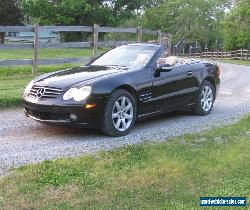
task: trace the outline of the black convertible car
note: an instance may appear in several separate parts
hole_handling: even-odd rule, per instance
[[[164,48],[158,45],[148,44],[129,44],[111,50],[101,56],[87,65],[51,73],[40,76],[31,81],[26,88],[23,97],[23,103],[26,115],[42,123],[60,125],[72,125],[77,126],[99,128],[106,134],[112,136],[121,136],[127,134],[134,125],[137,120],[163,112],[169,111],[186,107],[192,109],[195,114],[202,115],[206,115],[211,112],[215,98],[219,88],[220,79],[219,78],[220,70],[218,66],[209,62],[195,60],[183,59],[172,56],[168,57]]]

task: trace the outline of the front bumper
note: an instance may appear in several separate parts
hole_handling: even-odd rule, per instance
[[[55,125],[64,125],[78,127],[96,128],[100,128],[102,122],[104,109],[105,105],[105,100],[95,100],[96,107],[90,109],[86,109],[85,106],[86,103],[80,104],[59,104],[47,103],[47,105],[44,101],[41,103],[33,103],[27,100],[23,99],[23,105],[25,109],[25,115],[39,122],[44,124]],[[70,118],[70,114],[73,114],[77,116],[77,120],[73,120]]]

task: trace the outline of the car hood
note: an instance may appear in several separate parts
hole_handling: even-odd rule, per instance
[[[114,67],[96,66],[81,66],[83,67],[78,67],[64,70],[51,73],[43,75],[35,79],[35,84],[41,86],[46,86],[60,88],[65,89],[72,86],[83,85],[87,83],[88,84],[92,82],[105,76],[107,76],[121,72],[123,70]]]

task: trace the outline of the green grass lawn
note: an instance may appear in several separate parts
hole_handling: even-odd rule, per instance
[[[153,209],[186,210],[199,209],[199,196],[245,196],[249,198],[250,192],[250,116],[237,124],[197,134],[178,137],[161,143],[147,143],[126,147],[108,152],[101,152],[96,155],[86,155],[76,158],[66,158],[53,161],[45,161],[40,164],[23,166],[4,178],[0,179],[0,208],[5,209],[122,209]],[[222,209],[214,207],[209,209]],[[223,209],[236,209],[226,207]]]
[[[38,54],[39,52],[39,58],[58,58],[77,57],[87,57],[92,56],[92,48],[86,48],[82,49],[76,48],[68,48],[66,49],[39,49]],[[27,59],[32,58],[33,50],[31,49],[12,49],[10,50],[0,50],[0,59]]]
[[[29,81],[33,78],[32,73],[31,75],[32,70],[31,66],[13,66],[11,67],[0,67],[0,108],[3,107],[17,106],[20,105],[21,99],[22,94],[25,87]],[[57,58],[78,57],[92,57],[92,49],[77,49],[79,48],[73,49],[70,48],[66,49],[39,49],[39,58]],[[0,59],[27,59],[32,58],[32,50],[28,49],[29,50],[0,50]],[[54,71],[68,68],[76,66],[81,64],[63,64],[61,65],[44,66],[39,66],[38,74],[41,74]],[[99,49],[99,54],[104,52],[108,49]]]
[[[29,81],[30,81],[34,78],[31,73],[31,67],[27,66],[22,66],[24,67],[4,67],[0,68],[0,108],[2,107],[19,106],[21,101],[22,94],[25,88]],[[64,65],[44,66],[40,66],[38,75],[39,74],[43,74],[49,72],[76,66],[78,64],[62,64]]]
[[[243,65],[250,65],[250,60],[235,60],[231,59],[233,60],[227,59],[219,59],[214,61],[220,61],[221,62],[234,64]]]

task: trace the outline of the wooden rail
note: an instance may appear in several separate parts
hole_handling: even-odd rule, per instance
[[[33,49],[33,59],[26,59],[18,60],[14,59],[0,60],[0,66],[30,65],[32,65],[32,73],[35,74],[37,73],[38,65],[50,65],[68,63],[77,63],[88,62],[97,57],[98,53],[98,47],[113,47],[125,44],[138,42],[142,42],[143,35],[157,36],[158,44],[161,44],[162,37],[167,37],[168,41],[168,45],[171,47],[171,35],[160,31],[154,31],[147,29],[143,29],[140,27],[136,28],[102,27],[96,24],[92,27],[93,26],[40,26],[36,25],[30,26],[0,26],[0,32],[6,33],[9,32],[34,32],[34,36],[33,43],[7,44],[0,44],[0,50],[11,49]],[[93,40],[90,42],[74,42],[52,43],[45,43],[39,42],[39,32],[43,31],[64,32],[84,32],[93,33]],[[92,47],[93,51],[92,58],[87,57],[77,58],[71,58],[49,59],[39,59],[38,56],[40,48],[89,48]],[[99,33],[131,33],[137,35],[136,41],[115,41],[99,42]]]
[[[202,58],[219,59],[227,59],[244,60],[250,60],[250,50],[242,49],[241,50],[231,51],[208,51],[196,53],[191,53],[187,56],[198,58]]]

